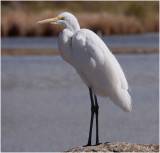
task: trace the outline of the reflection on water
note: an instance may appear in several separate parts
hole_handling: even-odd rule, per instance
[[[14,151],[18,152],[43,151],[48,152],[59,151],[63,151],[77,146],[81,146],[87,144],[90,116],[90,104],[88,90],[72,67],[64,62],[59,56],[2,56],[2,151]],[[125,142],[132,142],[146,144],[158,144],[158,54],[136,55],[116,55],[125,72],[131,88],[131,94],[133,101],[133,111],[130,113],[123,112],[108,99],[99,97],[100,113],[100,142],[104,143],[104,142],[108,141],[112,142],[116,141]],[[95,142],[95,128],[93,131],[93,145]]]

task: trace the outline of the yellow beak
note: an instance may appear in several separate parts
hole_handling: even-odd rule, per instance
[[[43,24],[47,23],[56,22],[56,21],[61,19],[61,17],[54,17],[56,18],[52,18],[43,20],[36,22],[39,24]]]

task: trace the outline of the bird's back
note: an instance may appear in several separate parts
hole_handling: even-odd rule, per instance
[[[125,111],[131,111],[131,100],[130,96],[128,92],[128,84],[122,69],[118,62],[114,56],[110,51],[103,41],[93,32],[89,30],[85,29],[81,29],[74,34],[72,38],[72,57],[74,65],[74,66],[84,82],[87,86],[92,88],[93,92],[98,94],[102,96],[107,96],[111,98],[115,104],[122,108]]]

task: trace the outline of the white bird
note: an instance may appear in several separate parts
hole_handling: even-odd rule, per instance
[[[95,33],[90,30],[86,29],[80,29],[80,26],[75,16],[67,12],[63,12],[57,17],[36,22],[41,24],[46,23],[58,24],[66,27],[59,35],[58,40],[58,46],[60,54],[65,61],[72,65],[80,76],[83,81],[89,89],[90,96],[91,102],[91,117],[89,135],[87,146],[91,146],[92,129],[94,114],[95,112],[96,118],[96,145],[100,144],[99,143],[98,124],[98,110],[99,108],[97,98],[96,96],[97,94],[104,97],[108,97],[125,112],[130,112],[132,108],[131,102],[131,98],[128,92],[128,83],[121,67],[115,57],[102,40]]]

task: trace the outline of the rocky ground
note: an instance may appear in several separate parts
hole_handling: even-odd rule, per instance
[[[122,142],[111,142],[113,143],[109,143],[101,144],[97,146],[88,146],[82,147],[84,146],[74,148],[67,151],[64,152],[159,152],[159,145],[157,145],[149,144],[151,145],[143,144],[128,143]]]

